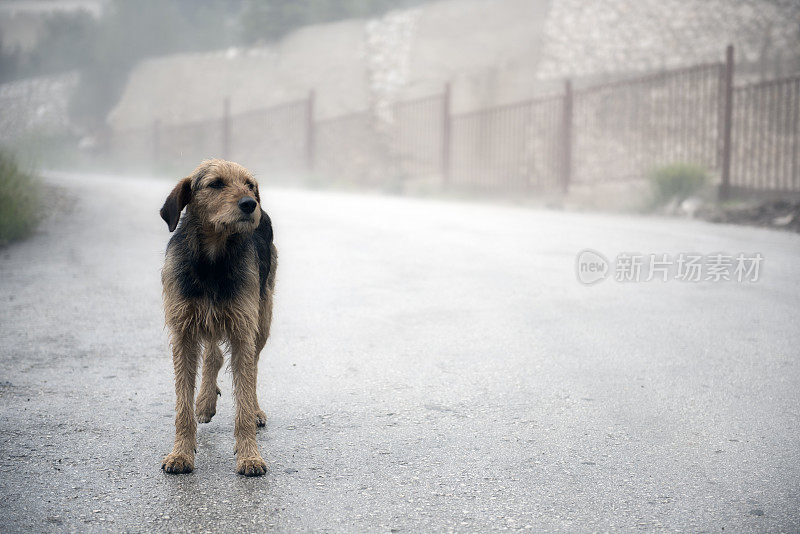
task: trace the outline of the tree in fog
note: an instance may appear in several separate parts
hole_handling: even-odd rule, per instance
[[[241,19],[242,39],[246,43],[270,42],[303,25],[328,22],[355,17],[367,17],[380,15],[392,9],[398,9],[422,3],[424,0],[275,0],[265,1],[249,0],[244,3]]]

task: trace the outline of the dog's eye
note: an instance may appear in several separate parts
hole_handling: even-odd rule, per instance
[[[224,183],[221,179],[217,179],[210,183],[209,183],[208,187],[216,189],[220,189],[224,187]]]
[[[255,188],[253,183],[252,182],[248,182],[247,185],[250,190],[254,190],[254,188]]]

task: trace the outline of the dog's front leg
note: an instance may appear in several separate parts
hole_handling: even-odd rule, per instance
[[[169,473],[188,473],[193,470],[196,445],[196,422],[194,414],[194,394],[200,344],[196,337],[188,335],[174,336],[172,342],[176,397],[175,438],[173,451],[163,459],[162,469]]]
[[[234,429],[235,441],[235,450],[237,457],[237,473],[248,476],[259,476],[266,473],[266,464],[259,454],[256,439],[256,422],[254,408],[256,404],[255,349],[252,336],[248,336],[243,339],[231,340],[231,362],[236,410]]]

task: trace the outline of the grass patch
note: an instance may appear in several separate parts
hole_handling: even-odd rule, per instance
[[[32,174],[23,171],[12,154],[4,150],[0,150],[0,245],[23,238],[31,234],[39,222],[39,184]]]
[[[651,174],[650,179],[653,189],[653,206],[661,206],[674,201],[679,203],[703,189],[709,181],[708,172],[703,168],[696,165],[684,163],[676,163],[657,168]]]

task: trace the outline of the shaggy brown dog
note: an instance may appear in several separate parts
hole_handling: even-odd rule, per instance
[[[225,343],[231,348],[230,363],[236,407],[234,431],[238,473],[249,476],[260,476],[266,472],[266,465],[259,453],[256,440],[256,426],[264,426],[267,417],[258,404],[256,389],[258,359],[269,335],[277,259],[270,218],[261,208],[257,183],[248,171],[236,163],[216,159],[205,161],[189,176],[180,181],[167,198],[159,213],[174,233],[168,244],[162,278],[166,323],[170,330],[174,364],[176,399],[175,438],[173,451],[163,459],[162,469],[169,473],[187,473],[193,470],[196,447],[196,421],[209,422],[215,413],[218,390],[216,380],[224,359],[218,344]],[[201,347],[203,347],[203,373],[195,410],[194,391]],[[182,219],[180,215],[185,206],[186,212]]]

